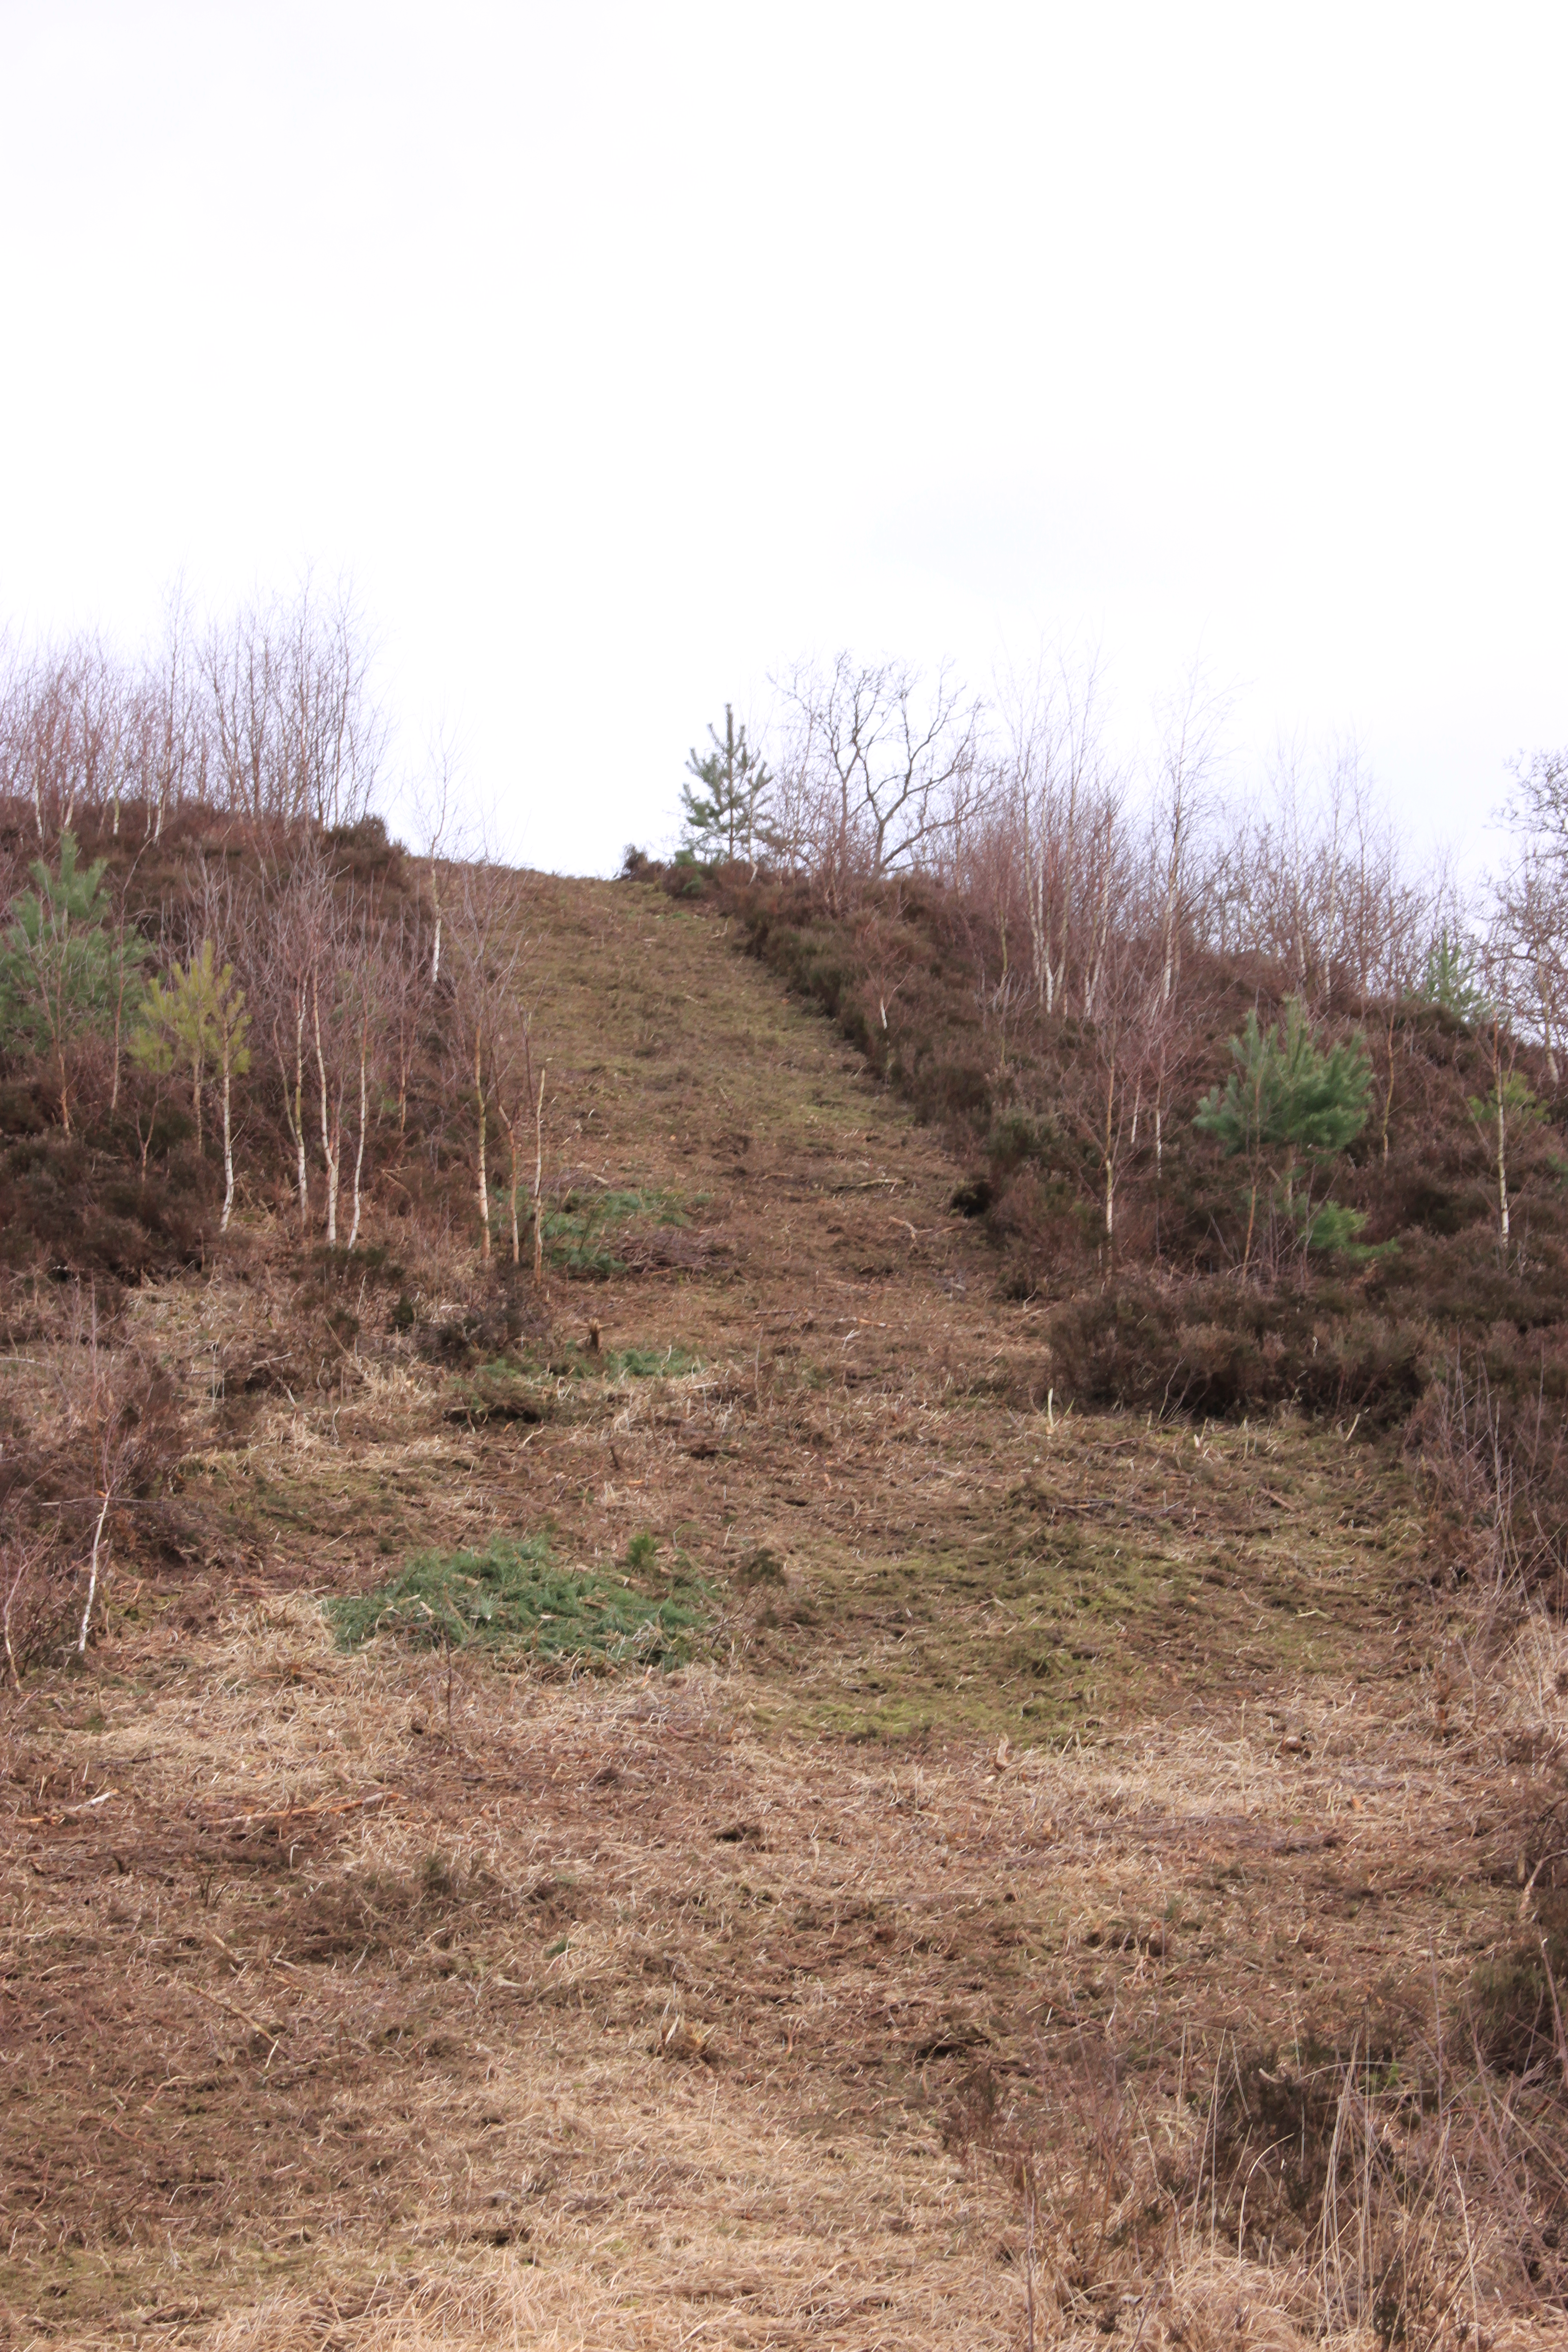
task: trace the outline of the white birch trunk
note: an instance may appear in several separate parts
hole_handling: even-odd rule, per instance
[[[352,1251],[356,1244],[361,1221],[362,1199],[362,1175],[367,1121],[367,1038],[365,1023],[362,1022],[360,1062],[359,1108],[358,1135],[353,1184],[353,1212],[351,1228],[347,1246]]]
[[[219,1232],[226,1232],[229,1224],[234,1195],[235,1182],[231,1124],[231,1055],[226,1044],[224,1056],[222,1098],[223,1149],[225,1173],[225,1195]]]
[[[488,1261],[491,1255],[489,1209],[486,1154],[486,1108],[482,1073],[482,1053],[479,1034],[476,1030],[474,1076],[478,1127],[478,1200],[481,1228],[481,1257]]]
[[[337,1238],[337,1213],[341,1132],[333,1132],[337,1123],[329,1117],[329,1091],[320,1025],[319,984],[313,993],[314,1033],[318,1069],[321,1139],[326,1172],[327,1202],[327,1242],[329,1247],[335,1248]]]
[[[84,1656],[100,1580],[100,1546],[112,1491],[106,1479],[100,1514],[96,1524],[91,1549],[89,1589],[79,1629],[77,1649],[78,1657]]]
[[[542,1286],[543,1276],[542,1206],[542,1109],[546,1071],[542,1067],[535,1113],[536,1135],[536,1160],[533,1195],[534,1249],[533,1279],[536,1287]]]

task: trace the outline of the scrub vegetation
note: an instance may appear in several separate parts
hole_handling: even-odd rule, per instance
[[[12,680],[7,743],[114,742],[96,768],[13,753],[0,1113],[4,1696],[0,2332],[19,2345],[418,2346],[1552,2346],[1568,2298],[1568,1862],[1556,1027],[1486,935],[1421,899],[1405,964],[1220,927],[1193,821],[1173,874],[1086,785],[1043,902],[1028,859],[1055,803],[1015,800],[1017,896],[1001,887],[1007,779],[957,700],[913,821],[861,822],[852,764],[831,826],[810,765],[829,720],[759,755],[731,716],[692,767],[690,858],[579,883],[399,849],[369,810],[377,730],[355,698],[353,630],[302,614],[247,615],[188,656],[184,735],[156,678],[125,677],[120,732],[80,733],[66,657]],[[305,677],[248,743],[232,761],[235,679]],[[351,713],[331,748],[299,713]]]

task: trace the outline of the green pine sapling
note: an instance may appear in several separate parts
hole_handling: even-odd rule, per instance
[[[112,906],[103,880],[106,860],[80,868],[75,836],[68,831],[61,836],[58,873],[40,858],[28,868],[34,887],[14,901],[12,920],[0,942],[0,1035],[20,1038],[53,1066],[64,1131],[70,1133],[71,1048],[83,1034],[107,1034],[141,994],[136,968],[148,952],[147,943],[133,931],[111,929]]]
[[[681,799],[686,828],[685,849],[689,856],[735,859],[744,854],[755,867],[757,823],[763,802],[773,781],[764,761],[748,742],[745,724],[735,725],[731,705],[726,705],[723,738],[710,724],[709,730],[713,749],[702,757],[692,748],[687,764],[692,782],[681,785]]]
[[[1361,1040],[1323,1050],[1314,1042],[1302,1002],[1288,998],[1278,1030],[1261,1031],[1255,1008],[1249,1011],[1243,1031],[1229,1043],[1234,1066],[1223,1089],[1213,1087],[1194,1116],[1194,1126],[1217,1139],[1229,1156],[1246,1155],[1249,1168],[1248,1213],[1242,1271],[1250,1264],[1259,1196],[1268,1179],[1279,1186],[1286,1215],[1300,1227],[1310,1247],[1345,1248],[1365,1221],[1360,1212],[1329,1206],[1311,1212],[1310,1198],[1298,1203],[1295,1187],[1303,1173],[1341,1153],[1360,1132],[1367,1118],[1372,1069]]]
[[[187,966],[174,965],[165,982],[154,978],[148,988],[130,1048],[132,1060],[156,1078],[183,1066],[189,1071],[193,1092],[198,1156],[202,1150],[204,1093],[211,1075],[220,1079],[225,1188],[220,1230],[226,1231],[231,1213],[235,1182],[232,1143],[231,1079],[248,1071],[251,1057],[245,1038],[250,1024],[243,992],[236,985],[232,965],[216,966],[213,940],[208,937]]]
[[[1475,1026],[1488,1016],[1488,1001],[1477,976],[1475,953],[1444,928],[1429,946],[1423,978],[1415,992],[1420,1001],[1437,1006],[1467,1026]]]

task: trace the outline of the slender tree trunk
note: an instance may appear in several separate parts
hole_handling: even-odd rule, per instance
[[[303,1040],[304,1009],[301,996],[299,1011],[295,1080],[295,1110],[294,1122],[297,1150],[297,1184],[300,1212],[301,1239],[308,1230],[308,1167],[303,1119]]]
[[[358,1129],[353,1186],[353,1213],[348,1246],[351,1251],[355,1246],[360,1227],[362,1209],[362,1175],[366,1137],[368,1108],[368,1013],[363,1012],[360,1041]]]
[[[100,1507],[92,1538],[89,1587],[77,1643],[77,1656],[84,1657],[100,1580],[100,1547],[114,1486],[109,1468],[110,1440],[106,1436],[101,1423],[104,1399],[99,1339],[95,1287],[92,1294],[89,1338],[93,1412],[93,1452],[95,1471],[101,1481]]]
[[[488,1261],[491,1254],[490,1223],[486,1156],[487,1130],[485,1095],[482,1072],[482,1045],[479,1031],[476,1028],[474,1066],[474,1085],[478,1126],[478,1201],[481,1229],[480,1258]]]
[[[536,1287],[542,1286],[543,1278],[542,1190],[542,1111],[546,1071],[542,1067],[535,1109],[536,1153],[533,1195],[533,1239],[534,1243],[533,1280]]]
[[[313,982],[313,1022],[319,1083],[321,1139],[326,1171],[327,1206],[327,1241],[329,1248],[335,1248],[337,1240],[337,1211],[341,1147],[341,1122],[329,1118],[329,1091],[320,1025],[319,983]]]
[[[1093,948],[1093,961],[1084,996],[1084,1018],[1092,1021],[1109,936],[1110,884],[1110,828],[1108,823],[1105,868],[1101,886],[1100,899],[1096,918]]]
[[[231,1053],[226,1041],[223,1061],[222,1087],[222,1123],[225,1177],[225,1195],[219,1232],[227,1232],[231,1213],[235,1186],[231,1121]]]
[[[1554,1094],[1558,1091],[1560,1081],[1559,1066],[1555,1048],[1552,995],[1544,965],[1538,960],[1536,967],[1536,986],[1548,1079]]]
[[[1154,1227],[1153,1246],[1156,1262],[1160,1260],[1162,1246],[1163,1171],[1163,1112],[1162,1100],[1164,1072],[1163,1064],[1156,1084],[1152,1113],[1155,1165],[1154,1184]]]
[[[302,991],[296,1000],[296,1052],[291,1088],[288,1063],[274,1026],[273,1035],[282,1078],[286,1123],[296,1153],[296,1182],[301,1239],[306,1233],[308,1222],[308,1167],[303,1119],[303,1036],[305,1015],[305,1002]]]
[[[91,1549],[89,1588],[79,1628],[77,1650],[79,1657],[84,1656],[100,1580],[100,1549],[104,1528],[112,1497],[111,1490],[106,1478],[100,1513],[96,1523]]]
[[[1044,911],[1044,843],[1036,845],[1031,835],[1027,790],[1021,796],[1022,840],[1026,898],[1030,929],[1031,950],[1038,1011],[1046,1010],[1046,946]]]
[[[0,1631],[3,1634],[7,1666],[13,1688],[19,1696],[22,1686],[11,1637],[11,1619],[12,1610],[29,1562],[27,1550],[23,1549],[19,1561],[14,1572],[0,1617]]]

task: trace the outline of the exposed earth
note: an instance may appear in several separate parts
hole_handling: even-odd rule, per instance
[[[1396,1442],[1291,1418],[1240,1428],[1065,1412],[1039,1331],[1046,1303],[1001,1298],[985,1240],[950,1203],[963,1170],[710,919],[642,886],[537,880],[552,1181],[574,1188],[584,1280],[550,1273],[547,1327],[529,1280],[481,1275],[469,1239],[340,1273],[339,1363],[302,1387],[287,1363],[302,1268],[259,1215],[207,1278],[132,1294],[126,1324],[178,1374],[188,1418],[176,1546],[122,1551],[105,1630],[78,1674],[36,1676],[3,1716],[2,2340],[17,2345],[1018,2347],[1036,2295],[1039,2341],[1293,2343],[1310,2315],[1269,2295],[1268,2249],[1291,2245],[1289,2198],[1258,2184],[1272,2240],[1192,2246],[1185,2287],[1146,2287],[1135,2230],[1096,2228],[1095,2149],[1137,2125],[1154,2179],[1189,2178],[1226,2086],[1433,2050],[1478,1966],[1514,1937],[1561,1786],[1546,1721],[1558,1661],[1482,1677],[1432,1579],[1426,1526]],[[547,1537],[553,1562],[679,1598],[690,1626],[640,1664],[375,1636],[344,1649],[322,1601],[376,1589],[410,1554],[484,1549],[497,1533]],[[464,1327],[510,1308],[491,1367],[456,1355]]]

